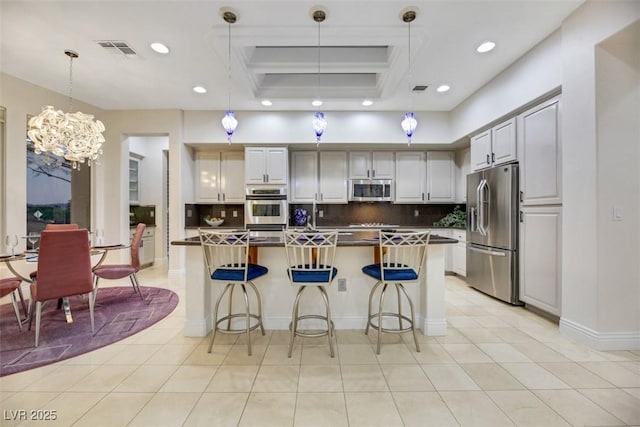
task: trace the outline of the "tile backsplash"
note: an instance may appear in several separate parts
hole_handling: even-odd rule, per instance
[[[130,226],[134,226],[139,223],[143,223],[149,226],[156,226],[155,205],[130,205],[129,212],[129,218]]]

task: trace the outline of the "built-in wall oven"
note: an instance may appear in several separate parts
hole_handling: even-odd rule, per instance
[[[288,212],[286,186],[254,186],[252,187],[246,187],[246,195],[245,218],[246,228],[254,230],[281,230],[286,227],[288,219]]]

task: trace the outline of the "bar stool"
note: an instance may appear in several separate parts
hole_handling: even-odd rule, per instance
[[[288,264],[287,275],[292,286],[298,287],[292,311],[292,318],[289,328],[291,333],[289,346],[288,357],[292,356],[293,345],[296,336],[309,337],[317,337],[328,336],[331,357],[335,357],[333,342],[335,338],[333,321],[332,320],[329,299],[326,289],[332,282],[337,274],[337,269],[333,266],[338,234],[337,231],[325,232],[305,232],[285,231],[284,236]],[[324,302],[325,308],[325,314],[312,314],[300,315],[299,308],[301,298],[306,289],[311,287],[318,289]],[[299,329],[299,322],[308,319],[318,319],[326,322],[326,329],[313,332],[309,330],[303,331]]]
[[[17,293],[24,307],[24,300],[20,288],[21,283],[22,279],[15,277],[6,278],[0,279],[0,298],[10,294],[12,303],[17,320],[19,329],[21,332],[23,331],[21,318],[17,302],[16,295]]]
[[[377,345],[377,354],[380,354],[382,332],[395,333],[403,333],[412,331],[417,351],[420,352],[415,330],[415,316],[413,303],[405,290],[404,284],[417,282],[425,261],[430,232],[387,232],[379,230],[379,262],[362,267],[363,273],[377,280],[370,293],[369,300],[367,325],[364,333],[368,335],[369,327],[378,330]],[[392,284],[396,287],[397,299],[397,312],[385,311],[384,303],[386,288]],[[383,326],[384,317],[398,318],[398,328]],[[410,318],[402,313],[402,301],[401,294],[403,294],[408,302],[410,310]],[[373,313],[372,307],[375,293],[382,286],[379,297],[377,312]]]
[[[262,319],[261,295],[252,280],[267,274],[268,270],[265,266],[249,263],[249,232],[224,232],[199,229],[199,233],[205,261],[211,281],[227,283],[216,302],[213,313],[214,325],[208,350],[210,354],[217,332],[235,334],[247,333],[248,356],[252,356],[251,332],[259,327],[263,335],[265,335]],[[241,290],[245,308],[244,312],[233,312],[233,291],[238,285]],[[218,319],[219,306],[224,297],[228,292],[228,314]],[[250,298],[247,291],[248,287],[253,290],[257,305],[257,313],[252,313],[250,307]],[[232,328],[232,321],[237,318],[243,318],[245,322],[243,328]],[[220,326],[224,321],[228,322],[226,328]]]

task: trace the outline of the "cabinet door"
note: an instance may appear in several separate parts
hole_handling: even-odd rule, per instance
[[[395,191],[395,203],[424,203],[426,196],[426,164],[424,152],[398,152],[396,155],[396,168]]]
[[[521,213],[519,253],[520,288],[519,297],[521,301],[556,315],[561,315],[561,217],[562,207],[524,207]]]
[[[448,151],[433,151],[427,153],[427,202],[455,202],[455,171],[454,152]]]
[[[221,152],[221,195],[222,201],[226,203],[244,203],[245,199],[244,170],[244,157],[243,152],[237,151]]]
[[[317,199],[318,188],[317,159],[317,153],[309,151],[302,151],[298,152],[294,152],[290,155],[292,160],[291,169],[290,198],[291,202],[300,203],[311,203]]]
[[[493,164],[496,165],[511,162],[517,160],[516,151],[516,119],[513,118],[492,128],[492,138],[491,136],[492,150],[491,159]]]
[[[519,116],[519,123],[520,177],[520,185],[522,205],[537,205],[558,204],[562,203],[561,186],[561,145],[559,123],[559,98],[554,99],[535,107]]]
[[[347,157],[347,152],[320,152],[320,162],[319,201],[322,203],[348,203],[348,193],[347,180],[348,176]]]
[[[394,179],[395,166],[394,159],[394,152],[373,152],[371,158],[372,158],[371,173],[371,178],[382,179]]]
[[[472,137],[471,136],[470,147],[471,167],[472,171],[480,170],[491,166],[491,131],[490,129]]]
[[[281,148],[266,148],[266,165],[265,170],[267,182],[273,184],[287,184],[288,180],[288,152],[286,148],[279,147]]]
[[[459,242],[454,245],[452,249],[453,255],[452,268],[455,273],[461,276],[466,277],[466,231],[462,230],[454,229],[451,236]]]
[[[468,148],[462,150],[457,153],[456,160],[456,202],[466,203],[466,192],[467,176],[470,172],[470,149]]]
[[[245,149],[245,182],[248,184],[261,184],[266,182],[266,173],[265,169],[266,161],[266,153],[264,148],[249,147]]]
[[[206,153],[197,153],[196,156],[196,199],[200,202],[221,202],[220,189],[221,180],[220,165],[220,152],[208,152]]]
[[[349,179],[367,179],[371,178],[370,161],[371,152],[349,152]]]

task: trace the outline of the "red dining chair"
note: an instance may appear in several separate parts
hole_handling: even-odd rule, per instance
[[[141,299],[144,299],[140,289],[136,273],[140,270],[140,259],[139,255],[141,242],[146,225],[140,222],[136,228],[130,246],[130,254],[131,262],[128,264],[102,264],[93,269],[93,273],[95,278],[94,294],[94,298],[97,298],[98,285],[100,279],[121,279],[129,277],[133,287],[134,291],[138,293]]]
[[[17,302],[16,295],[20,290],[20,286],[22,281],[20,278],[15,277],[6,278],[0,279],[0,298],[10,294],[14,310],[18,323],[19,330],[23,331],[21,318]],[[22,301],[22,296],[20,293],[20,297]]]
[[[35,347],[39,344],[40,327],[42,306],[46,301],[78,295],[88,294],[88,298],[92,332],[94,332],[94,305],[89,238],[88,232],[85,228],[75,230],[53,231],[46,231],[41,232],[37,275],[36,279],[30,286],[31,291],[30,326],[34,311],[36,316],[36,324]]]
[[[50,223],[45,226],[45,230],[49,230],[53,231],[53,230],[57,231],[64,230],[70,230],[79,229],[78,224],[54,224]]]

